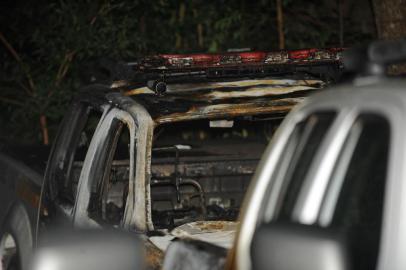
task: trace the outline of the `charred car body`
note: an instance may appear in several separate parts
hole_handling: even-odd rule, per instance
[[[174,238],[187,238],[208,242],[223,248],[231,246],[242,199],[261,155],[274,129],[289,110],[311,92],[319,90],[337,79],[341,71],[340,49],[324,50],[309,50],[263,53],[231,53],[220,55],[163,55],[141,59],[128,65],[127,76],[109,86],[97,85],[86,87],[73,102],[62,123],[44,170],[31,166],[24,161],[30,154],[26,152],[21,156],[4,147],[0,155],[1,189],[2,250],[3,254],[11,238],[17,247],[17,256],[23,269],[27,268],[27,257],[42,231],[52,226],[71,225],[82,227],[119,227],[145,235],[150,266],[160,266],[163,252]],[[37,158],[37,163],[46,164]]]

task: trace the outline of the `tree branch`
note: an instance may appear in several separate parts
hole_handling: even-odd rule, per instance
[[[6,48],[20,65],[22,68],[27,78],[30,88],[31,96],[34,93],[36,88],[34,82],[30,73],[26,67],[22,60],[18,54],[12,46],[7,40],[1,32],[0,33],[0,40]]]
[[[1,97],[0,95],[0,101],[2,101],[2,102],[10,104],[19,106],[23,107],[24,105],[25,104],[17,100],[5,97]]]
[[[69,69],[70,65],[73,60],[74,56],[76,53],[77,52],[73,51],[65,54],[65,56],[59,67],[56,77],[55,82],[55,87],[59,87],[61,82],[66,75]],[[49,90],[48,97],[50,97],[54,94],[55,90],[54,88],[53,88]]]
[[[18,83],[17,81],[17,83],[21,88],[25,90],[25,91],[28,95],[33,96],[33,95],[30,89],[23,84],[23,83],[19,81]]]

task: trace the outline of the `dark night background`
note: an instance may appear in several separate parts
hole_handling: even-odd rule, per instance
[[[153,1],[140,0],[136,1],[116,1],[112,0],[98,1],[85,0],[81,1],[47,1],[43,0],[31,1],[13,1],[8,0],[0,2],[0,141],[17,141],[24,143],[43,143],[42,128],[48,128],[51,142],[70,98],[77,88],[89,82],[91,78],[103,79],[109,75],[99,72],[99,66],[109,66],[117,60],[131,60],[138,56],[161,53],[218,52],[225,51],[230,48],[250,48],[256,50],[274,50],[280,48],[277,23],[277,0],[191,1],[171,1],[167,0]],[[286,49],[317,47],[342,46],[346,47],[367,43],[378,36],[372,4],[367,0],[328,1],[283,0],[283,30]]]

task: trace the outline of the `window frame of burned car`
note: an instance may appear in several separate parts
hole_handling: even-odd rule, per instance
[[[44,184],[42,189],[40,202],[41,204],[39,215],[42,223],[50,218],[70,218],[75,203],[76,195],[73,189],[72,182],[72,172],[76,154],[81,139],[82,133],[87,127],[88,121],[92,114],[97,114],[97,124],[92,132],[90,139],[91,139],[98,125],[102,121],[109,108],[96,100],[79,99],[72,104],[71,108],[64,118],[56,138],[50,157],[45,176]]]
[[[380,251],[380,242],[382,231],[384,211],[383,205],[386,198],[386,188],[389,181],[388,165],[392,150],[393,127],[389,117],[380,112],[364,110],[356,112],[343,111],[333,122],[346,122],[345,135],[331,172],[327,177],[328,182],[324,190],[315,219],[307,219],[305,214],[306,210],[306,204],[311,201],[311,189],[308,178],[314,178],[315,174],[306,172],[296,179],[296,184],[288,179],[283,179],[286,183],[276,205],[272,208],[272,216],[266,213],[269,209],[265,209],[265,223],[286,224],[299,224],[323,230],[330,230],[339,231],[344,238],[351,256],[351,263],[355,268],[366,269],[376,268],[378,255]],[[310,113],[307,118],[297,124],[285,146],[285,150],[289,153],[288,148],[294,138],[295,132],[309,119]],[[315,152],[323,152],[323,143],[330,144],[327,132],[323,139],[327,142],[321,142]],[[282,179],[296,174],[297,168],[293,167],[293,172],[287,173],[289,169],[285,170]],[[280,162],[295,161],[295,157],[284,160],[283,155]],[[312,163],[318,162],[317,158],[310,161],[309,171],[311,171]],[[293,199],[286,197],[289,193],[293,194]],[[339,121],[346,117],[349,121]],[[300,139],[305,135],[299,135]],[[317,183],[312,182],[313,187]],[[268,207],[270,207],[268,197]],[[303,158],[299,155],[298,159]]]
[[[90,210],[94,196],[93,195],[103,191],[98,185],[98,181],[103,181],[109,173],[106,173],[107,168],[111,168],[111,164],[115,151],[115,144],[121,132],[122,128],[128,128],[130,136],[129,159],[129,186],[135,181],[136,147],[136,136],[137,128],[131,115],[127,112],[113,107],[106,115],[98,127],[92,140],[86,157],[79,181],[77,197],[73,214],[73,221],[75,226],[108,226],[108,223],[104,222],[93,216]],[[124,214],[119,225],[123,226],[131,221],[129,219],[130,215],[126,215],[128,203],[124,207]]]
[[[130,176],[130,171],[132,166],[136,166],[135,160],[131,160],[131,152],[130,145],[131,138],[129,125],[121,119],[116,118],[112,120],[111,133],[109,135],[105,154],[102,154],[103,160],[101,171],[103,171],[103,175],[98,175],[98,179],[94,179],[92,184],[94,189],[90,199],[89,212],[89,216],[104,226],[109,226],[120,225],[123,221],[124,213],[120,213],[121,215],[117,221],[117,217],[113,218],[113,209],[118,213],[123,211],[114,208],[114,204],[108,205],[108,195],[114,183],[118,182],[116,163],[120,163],[120,166],[126,168],[126,175],[128,172],[128,179]],[[125,207],[128,193],[129,181],[124,181],[121,200],[123,204],[123,210]],[[128,134],[128,142],[123,151],[120,139],[121,140]],[[116,161],[116,157],[121,155],[120,159]],[[127,156],[123,161],[122,156]]]

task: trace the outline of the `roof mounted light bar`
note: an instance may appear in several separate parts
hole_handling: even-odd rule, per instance
[[[265,52],[229,52],[222,54],[164,54],[138,59],[138,61],[126,64],[132,71],[132,76],[123,80],[114,82],[111,88],[124,87],[135,87],[146,86],[161,96],[166,90],[165,83],[180,83],[214,81],[228,80],[238,78],[260,78],[272,76],[278,76],[282,77],[299,75],[301,76],[306,75],[307,79],[314,78],[320,78],[330,80],[330,78],[334,78],[342,67],[341,58],[342,48],[330,48],[328,49],[307,49],[301,50]]]
[[[220,54],[163,54],[156,56],[143,58],[138,64],[140,69],[149,69],[153,68],[158,69],[189,68],[218,67],[222,67],[251,64],[263,65],[296,63],[304,63],[326,61],[339,61],[341,57],[342,48],[329,48],[327,49],[309,49],[285,51],[265,52],[236,52]]]

